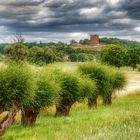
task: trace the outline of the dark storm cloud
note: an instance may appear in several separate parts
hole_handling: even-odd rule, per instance
[[[125,0],[122,5],[121,7],[122,9],[127,11],[127,16],[128,16],[133,19],[137,19],[140,20],[140,0]]]
[[[48,32],[51,34],[58,32],[64,33],[64,37],[66,32],[71,33],[81,32],[88,33],[95,32],[104,35],[107,33],[113,36],[114,35],[120,36],[123,34],[135,36],[136,34],[140,34],[139,30],[140,18],[140,0],[29,0],[10,0],[8,1],[4,0],[0,0],[0,29],[7,32],[23,32],[25,33],[29,32],[33,35],[32,33],[43,32]],[[42,34],[41,38],[45,34]],[[140,35],[137,35],[138,38]]]

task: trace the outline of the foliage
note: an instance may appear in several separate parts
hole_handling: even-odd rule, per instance
[[[73,45],[77,43],[77,41],[73,40],[71,40],[70,43],[70,45]]]
[[[81,53],[77,53],[79,54],[70,54],[69,56],[69,60],[72,62],[81,62],[92,61],[93,59],[93,55],[91,54]]]
[[[5,52],[6,55],[8,59],[12,60],[13,61],[18,62],[22,61],[26,59],[28,54],[26,46],[21,42],[20,42],[13,44],[6,47]]]
[[[131,66],[134,70],[137,66],[137,64],[140,64],[140,48],[130,48],[132,49],[128,49],[128,51],[127,51],[125,59],[126,63],[127,66]]]
[[[51,48],[45,47],[44,48],[35,46],[29,49],[30,54],[29,52],[29,61],[33,62],[34,63],[41,64],[46,63],[44,64],[52,63],[56,60],[56,56],[54,52]]]
[[[99,64],[87,63],[83,64],[80,64],[79,66],[79,70],[83,75],[87,75],[88,76],[93,80],[95,80],[97,89],[96,92],[102,97],[104,101],[106,100],[111,100],[112,95],[114,91],[114,90],[123,88],[126,82],[126,78],[125,78],[124,74],[118,71],[116,71],[110,67]],[[110,102],[112,101],[108,101]]]
[[[126,52],[126,49],[120,46],[116,46],[112,45],[111,46],[104,48],[101,52],[101,60],[106,63],[113,66],[120,67],[124,65],[124,60]]]
[[[57,105],[56,106],[56,115],[59,116],[65,116],[69,115],[69,110],[70,112],[71,107],[75,102],[80,101],[86,98],[93,96],[95,96],[95,91],[96,87],[94,83],[89,78],[81,76],[80,74],[71,72],[71,73],[64,72],[60,71],[59,72],[57,71],[56,75],[56,79],[59,80],[61,86],[60,99]]]
[[[80,39],[79,44],[85,45],[87,45],[91,42],[90,41],[89,39],[83,39],[85,40],[81,40]]]
[[[90,98],[97,98],[98,95],[96,91],[96,83],[88,77],[86,76],[82,76],[82,74],[80,79],[81,89],[81,94],[80,92],[81,96],[80,94],[81,98],[80,96],[81,99]]]
[[[4,66],[0,69],[0,106],[3,108],[7,109],[13,105],[18,107],[21,108],[25,105],[27,105],[31,103],[34,97],[34,89],[35,91],[34,81],[35,81],[33,77],[32,73],[28,67],[27,66],[11,64],[12,65]]]
[[[59,99],[59,95],[61,88],[58,82],[57,84],[54,78],[53,78],[49,72],[49,70],[48,72],[45,68],[45,70],[42,70],[38,76],[37,81],[37,88],[35,93],[35,97],[36,97],[34,102],[34,106],[36,103],[36,107],[33,109],[37,109],[43,107],[52,105],[53,103],[57,103],[57,102]]]
[[[77,74],[62,72],[58,74],[59,79],[58,77],[59,81],[60,79],[60,84],[62,89],[61,90],[60,98],[61,98],[60,102],[63,100],[68,100],[68,102],[74,102],[79,100],[80,98],[80,85],[79,76],[78,78]]]
[[[59,95],[58,97],[61,88],[60,88],[59,84],[57,84],[51,75],[46,70],[42,70],[37,76],[36,83],[35,97],[33,101],[33,102],[28,105],[25,105],[22,109],[22,115],[21,119],[22,125],[26,126],[29,125],[29,126],[34,124],[39,113],[41,108],[50,106],[51,105],[56,102],[59,98]]]
[[[125,39],[113,38],[100,38],[100,43],[106,45],[111,45],[111,44],[123,46],[127,48],[135,48],[133,47],[139,48],[140,47],[140,43],[136,41],[124,40]]]
[[[78,57],[77,54],[70,54],[69,57],[68,57],[71,62],[77,62],[78,61]]]

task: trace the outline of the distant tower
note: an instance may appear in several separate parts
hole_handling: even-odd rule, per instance
[[[99,45],[99,35],[90,35],[90,43],[93,45]]]

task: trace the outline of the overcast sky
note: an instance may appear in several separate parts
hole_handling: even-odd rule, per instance
[[[64,41],[66,42],[72,39],[79,40],[79,39],[88,38],[90,34],[98,34],[102,37],[106,36],[109,37],[117,37],[127,39],[140,41],[140,0],[0,0],[0,42],[11,42],[12,40],[13,34],[17,32],[21,32],[24,36],[26,41]]]

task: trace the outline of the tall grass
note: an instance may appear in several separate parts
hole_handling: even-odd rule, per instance
[[[75,104],[70,113],[70,117],[66,117],[58,118],[53,117],[55,111],[48,111],[50,112],[42,111],[42,112],[38,118],[37,123],[36,125],[31,127],[25,128],[19,125],[19,122],[18,122],[10,128],[8,130],[2,139],[5,140],[61,140],[139,140],[140,136],[140,92],[134,94],[123,97],[119,97],[119,98],[114,100],[112,106],[106,106],[99,105],[99,107],[95,110],[88,109],[88,107],[84,104]]]

